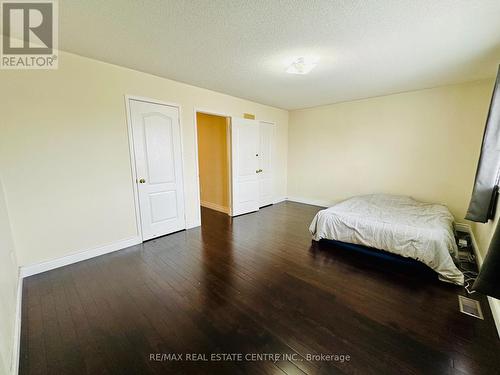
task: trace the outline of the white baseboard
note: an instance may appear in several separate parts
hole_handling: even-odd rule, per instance
[[[13,341],[14,339],[13,347],[11,363],[11,375],[17,375],[19,371],[20,350],[21,334],[22,303],[22,291],[23,279],[19,273],[18,278],[17,288],[16,303],[16,312],[14,326],[14,332]]]
[[[488,299],[492,313],[495,323],[499,337],[500,339],[500,300],[492,298],[493,297],[488,297]]]
[[[123,249],[141,243],[142,241],[139,236],[134,237],[122,240],[109,244],[95,248],[75,253],[59,258],[28,266],[22,266],[20,269],[20,274],[22,278],[30,276],[64,266],[85,260],[102,255]]]
[[[229,216],[230,212],[230,209],[227,207],[216,204],[209,202],[201,201],[201,206],[211,209],[228,214]]]
[[[190,223],[189,222],[186,226],[186,230],[201,226],[201,220],[197,220],[197,221]]]
[[[280,198],[276,198],[273,200],[273,204],[277,204],[288,200],[287,197],[278,197]]]
[[[465,223],[456,223],[455,226],[456,229],[469,233],[471,238],[472,245],[475,255],[479,269],[481,269],[483,262],[483,257],[480,250],[473,231],[470,225]],[[497,330],[500,339],[500,300],[493,298],[488,296],[488,300],[492,314]]]
[[[293,197],[288,197],[287,200],[290,201],[300,203],[317,206],[322,207],[329,207],[333,205],[333,203],[331,202],[306,198],[300,197],[295,197],[291,196]]]

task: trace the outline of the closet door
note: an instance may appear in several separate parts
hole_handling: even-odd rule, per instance
[[[275,136],[275,125],[268,122],[260,122],[260,127],[259,157],[259,207],[261,207],[272,204],[274,200],[274,178],[273,163]]]
[[[140,216],[143,240],[146,240],[185,229],[183,181],[179,112],[178,108],[137,100],[130,100],[130,114],[137,181]]]
[[[259,210],[259,170],[258,157],[260,144],[259,131],[259,122],[255,120],[237,118],[233,117],[231,121],[231,138],[232,160],[232,216],[235,216]]]

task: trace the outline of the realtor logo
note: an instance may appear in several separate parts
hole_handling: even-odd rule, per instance
[[[2,40],[0,62],[0,68],[5,69],[57,69],[58,63],[58,23],[57,2],[53,0],[33,1],[6,0],[1,2]]]

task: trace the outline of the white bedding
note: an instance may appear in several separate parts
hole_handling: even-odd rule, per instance
[[[457,251],[453,230],[453,217],[445,205],[418,202],[410,197],[378,194],[355,197],[339,203],[330,208],[318,212],[314,218],[309,228],[314,240],[329,239],[372,247],[415,259],[427,265],[438,273],[441,280],[457,284],[463,285],[464,279],[463,275],[454,264],[452,257]]]

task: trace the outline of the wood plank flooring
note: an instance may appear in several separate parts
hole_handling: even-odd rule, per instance
[[[374,374],[500,374],[500,344],[486,299],[479,296],[486,320],[480,320],[458,313],[457,294],[463,294],[463,288],[439,282],[433,274],[399,264],[358,254],[327,244],[312,245],[307,227],[319,207],[287,202],[264,208],[259,212],[232,219],[220,213],[203,208],[201,227],[163,237],[123,250],[24,279],[20,374]],[[244,360],[216,361],[210,356],[223,353],[241,354]],[[339,358],[307,358],[314,354],[337,354]],[[186,360],[190,353],[204,353],[207,360],[199,357]],[[173,354],[182,356],[183,361],[174,359]],[[263,354],[280,355],[266,359]]]

